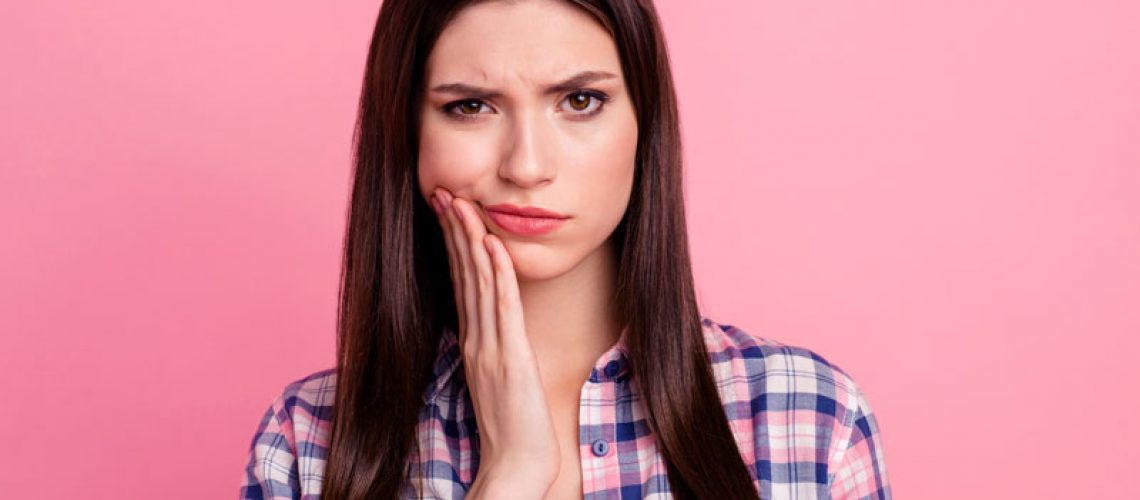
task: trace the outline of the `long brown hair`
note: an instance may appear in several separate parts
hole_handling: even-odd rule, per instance
[[[415,431],[442,327],[458,330],[445,246],[435,215],[416,190],[419,118],[426,58],[443,28],[460,9],[480,0],[383,0],[368,55],[354,138],[354,180],[348,216],[340,283],[335,400],[322,496],[326,500],[397,498],[405,490],[410,458],[419,454]],[[612,236],[620,258],[615,303],[626,325],[632,375],[647,409],[649,428],[666,463],[672,492],[677,498],[759,498],[733,436],[718,394],[702,334],[689,257],[683,199],[680,133],[674,88],[663,34],[652,0],[570,0],[602,23],[614,37],[639,127],[634,184],[628,209]]]

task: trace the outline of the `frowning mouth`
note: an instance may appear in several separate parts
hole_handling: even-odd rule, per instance
[[[485,207],[488,217],[503,230],[523,236],[534,236],[548,233],[558,228],[570,217],[556,212],[536,207],[522,207],[509,204],[498,204]]]

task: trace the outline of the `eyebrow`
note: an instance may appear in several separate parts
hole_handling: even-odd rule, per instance
[[[577,89],[595,81],[616,78],[616,74],[604,71],[583,71],[563,81],[546,87],[544,93],[557,93]],[[497,90],[484,88],[463,83],[457,82],[437,85],[430,90],[436,92],[468,95],[478,99],[490,99],[502,97],[502,93]]]

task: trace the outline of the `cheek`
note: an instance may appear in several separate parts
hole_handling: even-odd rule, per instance
[[[598,183],[621,183],[633,172],[638,136],[638,129],[634,109],[627,103],[616,106],[594,124],[574,129],[565,135],[564,151],[568,158],[573,158],[574,169],[582,172],[591,180]]]
[[[493,142],[480,134],[469,131],[450,129],[444,125],[425,119],[426,123],[422,129],[418,160],[418,174],[421,191],[428,197],[435,186],[441,186],[457,194],[469,193],[469,189],[495,162],[495,150]]]
[[[596,207],[599,211],[599,216],[604,216],[607,223],[616,216],[618,219],[624,213],[631,191],[636,157],[637,135],[636,124],[631,117],[616,124],[612,127],[606,127],[602,132],[591,137],[589,144],[583,144],[579,149],[580,153],[575,161],[575,171],[579,178],[576,184],[578,193],[582,200],[581,207]]]

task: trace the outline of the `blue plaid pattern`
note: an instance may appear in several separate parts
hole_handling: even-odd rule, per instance
[[[862,391],[845,372],[810,350],[752,336],[735,327],[702,317],[704,336],[723,405],[740,452],[763,499],[891,499],[878,424]],[[672,498],[666,468],[647,425],[645,411],[628,368],[629,355],[623,331],[620,341],[599,358],[582,390],[579,424],[584,499]],[[318,499],[326,459],[336,374],[327,368],[289,383],[267,408],[250,443],[240,494],[243,499]],[[433,370],[436,380],[425,389],[417,434],[422,454],[411,461],[402,498],[462,499],[474,481],[478,466],[479,438],[461,360],[458,342],[453,332],[444,331]]]

